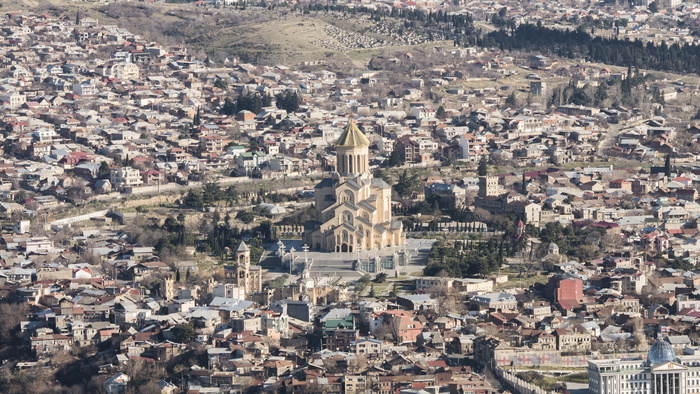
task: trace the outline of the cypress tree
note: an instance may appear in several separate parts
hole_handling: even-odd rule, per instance
[[[478,175],[481,176],[485,176],[489,173],[488,172],[487,162],[485,158],[482,158],[479,163],[478,168]]]
[[[198,126],[201,124],[200,113],[200,108],[198,107],[193,120],[193,124],[194,126]]]

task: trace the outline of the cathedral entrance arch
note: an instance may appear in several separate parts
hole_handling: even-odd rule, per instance
[[[342,243],[341,248],[340,246],[340,251],[343,252],[351,252],[353,251],[353,247],[347,243]]]

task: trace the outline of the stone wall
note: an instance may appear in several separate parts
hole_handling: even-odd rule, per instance
[[[50,222],[50,226],[61,226],[79,222],[89,220],[93,218],[105,216],[111,211],[109,210],[102,210],[72,217],[55,220]]]
[[[555,394],[555,391],[547,391],[533,384],[527,382],[498,366],[497,365],[493,371],[497,378],[498,378],[515,393],[520,394]]]
[[[536,365],[550,367],[580,367],[584,368],[588,366],[588,359],[631,358],[638,357],[645,358],[647,353],[628,353],[604,354],[594,353],[590,355],[570,356],[564,356],[558,351],[534,350],[526,348],[513,349],[498,351],[495,356],[496,365],[506,367],[511,365],[518,366],[531,366]]]

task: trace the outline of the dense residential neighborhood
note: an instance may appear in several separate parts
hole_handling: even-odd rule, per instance
[[[586,393],[675,393],[696,392],[700,350],[700,247],[697,222],[700,215],[700,121],[680,114],[695,108],[698,87],[677,75],[656,82],[641,68],[609,66],[540,54],[518,56],[502,49],[448,44],[417,34],[404,37],[403,44],[430,44],[412,50],[326,28],[346,49],[383,47],[361,72],[338,69],[321,59],[288,66],[246,63],[238,58],[200,59],[184,46],[164,45],[80,14],[65,18],[26,12],[3,12],[0,30],[0,122],[4,152],[0,164],[0,392],[179,393]],[[510,17],[519,24],[597,16],[603,11],[516,5],[481,5],[468,10],[478,20]],[[657,12],[616,12],[616,37],[642,36]],[[407,1],[394,3],[366,2],[378,9],[434,11],[448,5]],[[687,28],[650,38],[695,43]],[[677,3],[665,17],[689,11]]]

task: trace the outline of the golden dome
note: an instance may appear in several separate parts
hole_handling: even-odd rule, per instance
[[[361,146],[370,146],[370,141],[359,129],[354,122],[350,121],[339,138],[336,142],[335,146],[344,146],[348,147]]]

